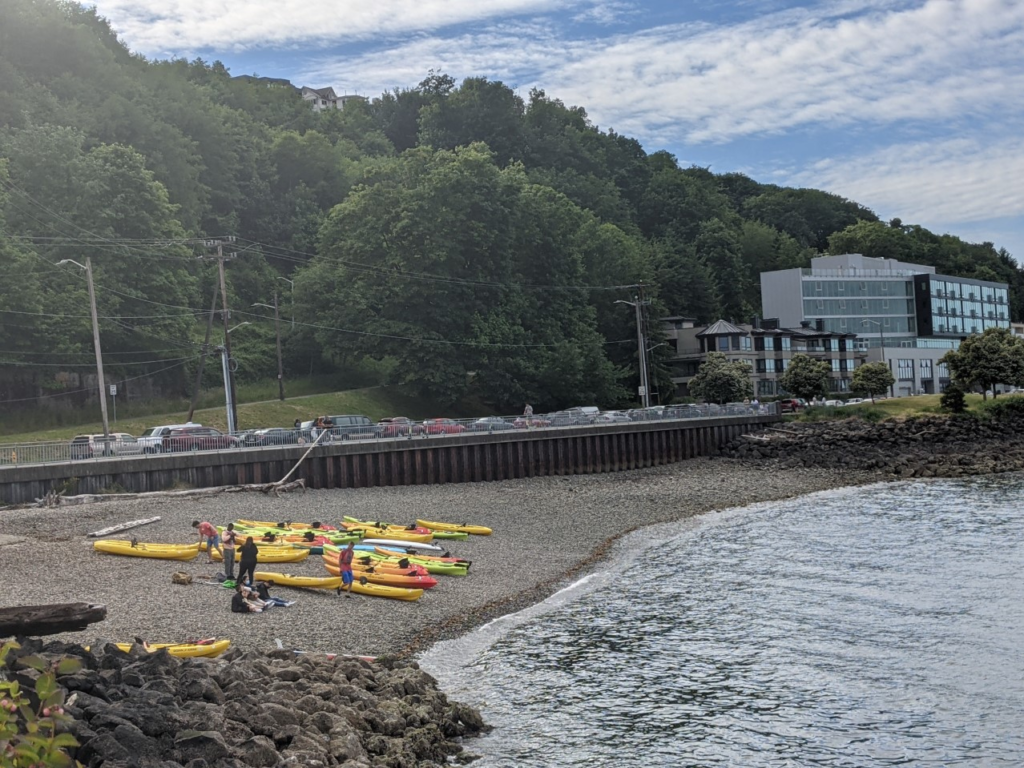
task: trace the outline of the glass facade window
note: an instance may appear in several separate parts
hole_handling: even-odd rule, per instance
[[[837,359],[831,359],[831,365],[833,372],[839,372],[840,368],[839,363],[841,362]]]
[[[934,378],[933,373],[933,361],[930,359],[922,359],[920,362],[920,372],[922,380],[930,380]]]
[[[898,380],[914,380],[914,361],[911,359],[898,359]]]
[[[759,396],[774,396],[776,393],[776,382],[773,380],[760,380],[758,383],[758,392]]]
[[[823,280],[802,280],[802,296],[809,298],[821,299],[836,298],[856,298],[913,296],[912,278],[908,277],[904,279],[866,281],[847,279]]]
[[[944,363],[937,363],[936,367],[938,376],[940,380],[948,380],[950,377],[948,367],[948,365]]]
[[[784,358],[780,358],[776,360],[776,368],[778,372],[784,372],[788,368],[789,364],[789,359]]]
[[[774,358],[768,358],[763,361],[765,365],[765,372],[770,373],[776,372],[776,362]]]
[[[753,340],[748,336],[740,337],[740,346],[741,350],[747,351],[751,351],[753,347]]]
[[[722,336],[717,338],[717,345],[718,351],[723,352],[729,352],[729,336]]]
[[[791,351],[791,337],[784,336],[780,338],[781,342],[781,351]],[[780,347],[776,346],[776,350]]]
[[[737,336],[730,337],[732,350],[737,351],[740,349],[740,338],[741,337]]]

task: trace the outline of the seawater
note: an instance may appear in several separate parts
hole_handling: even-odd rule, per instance
[[[1024,475],[1004,475],[964,481],[923,481],[840,490],[706,516],[683,524],[646,529],[623,541],[606,571],[590,576],[538,606],[492,623],[460,640],[439,644],[420,660],[452,697],[478,707],[494,732],[465,745],[482,758],[473,766],[825,766],[1024,766]]]

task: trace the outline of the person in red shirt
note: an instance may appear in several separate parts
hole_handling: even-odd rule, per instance
[[[213,525],[208,522],[192,521],[192,527],[198,529],[199,535],[199,541],[201,545],[204,538],[207,539],[209,562],[213,564],[212,553],[214,549],[223,557],[223,552],[220,547],[220,538],[217,530]]]
[[[339,568],[343,586],[339,586],[337,592],[339,596],[343,588],[347,591],[349,598],[352,594],[352,586],[354,579],[352,565],[354,554],[354,544],[350,541],[348,546],[339,553]]]

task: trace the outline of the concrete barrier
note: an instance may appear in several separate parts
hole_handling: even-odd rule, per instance
[[[297,473],[310,488],[344,488],[491,481],[542,476],[613,472],[666,464],[713,453],[733,438],[782,420],[773,414],[682,421],[659,421],[552,429],[434,436],[427,440],[407,439],[338,443],[317,447]],[[74,465],[52,464],[0,467],[0,504],[29,503],[55,489],[69,495],[80,493],[138,492],[272,482],[284,476],[305,451],[306,446],[277,446],[224,452],[170,454],[99,459]]]

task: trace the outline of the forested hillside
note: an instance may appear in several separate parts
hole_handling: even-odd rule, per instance
[[[543,409],[584,402],[627,403],[635,389],[635,322],[629,301],[643,284],[651,323],[666,313],[743,322],[759,312],[759,271],[807,265],[817,253],[852,251],[931,264],[946,273],[1010,282],[1013,320],[1024,317],[1024,276],[1007,252],[879,219],[862,205],[821,191],[764,185],[744,176],[682,167],[667,152],[646,153],[637,140],[595,127],[584,112],[538,90],[524,98],[500,82],[427,73],[420,86],[346,104],[344,111],[315,114],[294,89],[235,78],[218,63],[146,60],[129,52],[91,8],[49,0],[0,0],[0,401],[0,408],[85,402],[94,396],[81,377],[92,373],[92,337],[84,272],[61,259],[91,260],[95,272],[102,339],[109,376],[132,393],[183,394],[190,390],[218,277],[203,238],[236,237],[226,271],[232,324],[251,323],[231,335],[241,381],[276,376],[273,313],[254,304],[272,304],[277,290],[284,321],[286,375],[368,370],[446,403],[471,396],[500,410],[519,409],[525,400]],[[207,386],[219,384],[219,366],[208,365]]]

